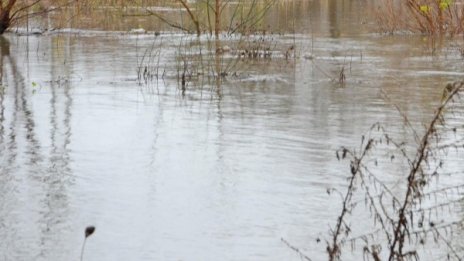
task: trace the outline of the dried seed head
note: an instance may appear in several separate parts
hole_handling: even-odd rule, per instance
[[[85,230],[85,236],[86,238],[93,234],[95,230],[95,227],[93,226],[88,226]]]

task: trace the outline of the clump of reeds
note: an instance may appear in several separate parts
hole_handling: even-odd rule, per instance
[[[272,58],[273,51],[276,49],[277,44],[272,35],[267,35],[264,31],[262,34],[250,35],[241,37],[237,45],[235,52],[238,58],[245,59],[268,59]],[[293,55],[294,51],[294,47],[293,45],[285,51],[285,57],[289,58]]]
[[[161,50],[162,52],[163,45],[162,38],[158,38],[161,40],[155,40],[151,46],[145,50],[141,58],[137,57],[138,62],[137,69],[137,75],[138,83],[140,84],[142,83],[147,84],[155,80],[162,79],[165,77],[166,70],[163,64],[160,63],[162,55]]]

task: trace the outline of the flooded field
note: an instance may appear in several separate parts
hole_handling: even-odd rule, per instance
[[[398,105],[420,131],[428,121],[440,100],[445,84],[464,79],[464,59],[459,52],[464,43],[459,38],[433,42],[422,36],[386,36],[369,32],[359,15],[361,2],[354,6],[335,1],[320,1],[318,8],[305,4],[311,15],[304,19],[304,7],[294,25],[280,32],[247,38],[226,38],[221,44],[232,49],[220,56],[213,55],[218,49],[204,35],[200,38],[162,30],[160,35],[76,30],[71,33],[50,33],[37,36],[10,33],[1,37],[0,140],[0,260],[79,260],[85,226],[96,225],[96,233],[87,240],[85,260],[301,260],[300,256],[281,240],[289,242],[313,260],[326,260],[326,240],[340,210],[341,198],[336,194],[328,195],[327,189],[337,188],[344,193],[349,167],[334,156],[339,146],[356,147],[373,123],[380,122],[394,135],[412,143],[413,139],[405,129],[402,117],[394,105]],[[271,51],[270,57],[237,58],[241,52],[256,45],[256,41],[262,41],[259,51]],[[406,174],[385,169],[385,181],[392,184],[404,181]],[[431,261],[444,255],[439,249],[432,249]],[[462,171],[462,162],[457,159],[450,165],[458,171]],[[218,79],[207,76],[219,71],[225,76]],[[199,71],[197,59],[200,54],[205,56]],[[287,31],[298,27],[295,34]]]

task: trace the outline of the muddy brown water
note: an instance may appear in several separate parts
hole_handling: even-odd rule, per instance
[[[419,129],[429,120],[446,83],[464,78],[464,60],[458,51],[459,40],[442,41],[433,53],[429,41],[421,36],[385,36],[367,32],[354,7],[342,5],[339,1],[320,1],[320,6],[311,10],[311,21],[298,18],[300,32],[277,34],[266,40],[275,45],[271,59],[242,59],[237,63],[233,55],[227,52],[219,62],[212,60],[212,67],[227,68],[229,75],[219,83],[204,77],[207,73],[188,80],[184,92],[177,78],[183,65],[180,45],[185,46],[192,38],[182,34],[163,32],[160,36],[84,31],[27,36],[8,34],[1,38],[0,135],[0,260],[79,260],[85,226],[96,225],[96,232],[87,241],[85,260],[300,260],[299,255],[282,242],[282,237],[314,260],[325,260],[325,240],[340,210],[340,196],[326,194],[329,188],[344,189],[349,171],[347,164],[338,162],[334,151],[341,146],[355,147],[373,123],[380,122],[394,135],[412,143],[412,139],[393,104],[397,104]],[[137,71],[146,50],[154,50],[152,64],[165,74],[157,80],[139,81]],[[398,168],[384,177],[388,183],[401,183],[405,174]],[[285,59],[285,51],[293,44],[298,58]],[[462,161],[452,158],[449,166],[457,171],[462,170]],[[346,79],[344,85],[337,82],[343,67]],[[431,248],[432,255],[441,256],[440,250]],[[184,57],[197,49],[189,48]],[[239,45],[225,41],[233,48]],[[206,46],[206,38],[202,38],[202,46]]]

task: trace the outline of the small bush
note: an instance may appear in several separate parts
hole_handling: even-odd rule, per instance
[[[388,33],[394,33],[400,31],[407,31],[415,33],[420,33],[432,35],[442,34],[455,35],[464,33],[464,1],[460,0],[404,0],[400,1],[392,0],[381,0],[375,12],[381,30]]]

